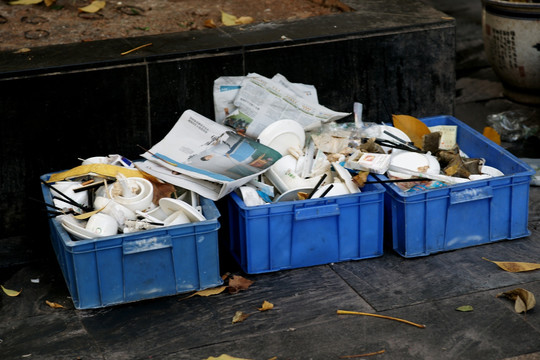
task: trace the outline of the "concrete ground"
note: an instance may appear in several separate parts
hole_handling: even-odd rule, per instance
[[[495,295],[516,288],[523,288],[540,295],[540,270],[521,273],[510,273],[483,259],[533,262],[540,263],[540,188],[530,187],[529,236],[521,239],[500,242],[407,260],[390,251],[382,257],[257,275],[245,275],[231,263],[225,263],[224,267],[253,281],[249,289],[233,294],[225,293],[207,297],[179,295],[93,310],[74,310],[59,266],[50,254],[43,254],[41,261],[9,269],[0,279],[5,288],[23,290],[18,297],[0,296],[0,359],[206,359],[224,354],[245,359],[324,359],[357,358],[362,354],[372,359],[540,359],[540,313],[537,307],[522,315],[515,312],[513,302]],[[502,97],[502,87],[484,57],[481,33],[481,2],[466,0],[426,1],[457,20],[456,65],[457,77],[455,116],[481,132],[486,123],[487,115],[511,109],[523,109],[529,112],[532,121],[538,122],[539,109],[514,103]],[[337,315],[336,310],[351,310],[395,317],[426,325],[422,328],[391,320],[364,316]],[[505,144],[521,157],[538,157],[533,143]],[[232,319],[237,310],[251,315],[245,321],[233,324]],[[262,313],[257,310],[265,299],[276,306]],[[48,306],[46,300],[65,305],[65,309],[55,309]],[[455,309],[466,304],[472,306],[474,311],[462,312]]]

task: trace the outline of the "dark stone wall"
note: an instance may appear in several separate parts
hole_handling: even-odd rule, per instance
[[[453,113],[455,81],[455,28],[453,20],[417,1],[392,0],[388,1],[348,1],[358,12],[294,21],[136,38],[111,40],[37,48],[23,54],[0,52],[0,107],[1,111],[0,174],[0,239],[16,236],[26,237],[28,248],[48,243],[44,207],[33,200],[41,198],[39,175],[80,165],[79,158],[119,153],[130,158],[139,158],[138,144],[148,147],[162,138],[185,110],[191,109],[213,119],[212,82],[221,75],[244,75],[253,72],[269,77],[279,72],[291,81],[316,85],[320,103],[334,110],[351,112],[354,101],[363,102],[365,121],[388,121],[391,112],[409,114],[418,117]],[[154,44],[125,57],[119,53],[148,42]]]

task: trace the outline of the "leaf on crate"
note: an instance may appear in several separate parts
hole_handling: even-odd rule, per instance
[[[251,359],[239,358],[235,357],[225,354],[221,354],[220,356],[216,357],[211,356],[206,359],[207,360],[249,360]]]
[[[262,311],[266,311],[272,309],[273,309],[274,305],[271,303],[265,300],[260,308],[257,309],[262,312]]]
[[[15,297],[19,295],[22,291],[23,290],[17,291],[5,288],[4,286],[0,285],[0,286],[5,294],[11,297]]]
[[[221,11],[222,18],[221,19],[222,23],[227,26],[232,26],[236,25],[236,23],[237,17],[233,15]]]
[[[493,128],[488,126],[483,129],[483,135],[492,141],[499,145],[501,145],[501,139],[499,133]]]
[[[236,312],[232,320],[233,325],[234,324],[240,322],[242,322],[250,316],[250,314],[243,313],[242,311],[236,311]]]
[[[9,4],[12,5],[31,5],[40,3],[44,0],[17,0],[15,1],[10,1]]]
[[[64,306],[60,304],[46,300],[47,301],[45,301],[48,306],[52,308],[64,308]]]
[[[457,311],[466,312],[468,312],[473,311],[473,307],[470,305],[462,305],[464,306],[460,306],[456,308]]]
[[[407,115],[392,115],[393,125],[398,129],[402,131],[409,137],[416,147],[422,148],[423,144],[423,136],[431,133],[428,127],[420,120],[414,117]]]
[[[534,308],[536,303],[535,299],[534,294],[525,289],[517,288],[512,290],[498,294],[496,297],[505,297],[511,300],[515,301],[515,310],[518,314]]]
[[[357,175],[355,175],[352,179],[355,184],[359,187],[361,188],[365,186],[365,183],[369,174],[369,171],[359,171]]]
[[[79,7],[79,11],[89,13],[95,13],[105,7],[106,3],[106,1],[100,1],[96,0],[84,7],[80,8]]]
[[[515,262],[497,261],[493,261],[488,259],[484,257],[482,257],[482,259],[493,263],[497,265],[502,269],[509,272],[520,272],[531,271],[535,270],[540,269],[540,264],[536,263],[522,262]]]
[[[228,286],[229,293],[236,293],[242,290],[246,290],[255,282],[238,275],[234,275],[229,279]]]

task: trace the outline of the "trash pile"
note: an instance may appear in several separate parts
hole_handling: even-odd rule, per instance
[[[359,193],[370,182],[393,182],[404,191],[420,191],[504,174],[485,164],[485,159],[472,159],[462,152],[456,142],[457,126],[438,126],[429,128],[417,118],[404,115],[392,115],[393,126],[362,121],[362,105],[356,102],[353,108],[354,122],[342,122],[350,113],[336,112],[318,104],[316,89],[310,85],[291,83],[279,73],[270,80],[256,73],[241,77],[220,77],[214,85],[215,122],[189,109],[185,112],[164,139],[140,155],[147,160],[134,163],[120,155],[100,156],[83,160],[81,165],[65,172],[54,174],[44,184],[51,189],[54,203],[50,212],[75,239],[85,239],[153,229],[165,226],[188,224],[205,220],[199,202],[199,195],[215,201],[235,190],[249,207],[284,201],[303,200]]]
[[[46,204],[53,209],[49,211],[60,223],[63,228],[76,239],[89,239],[158,228],[168,226],[193,223],[206,220],[199,202],[199,195],[191,191],[174,187],[138,170],[133,162],[119,155],[110,155],[106,157],[95,157],[84,160],[80,166],[65,172],[52,174],[51,179],[42,183],[51,190],[53,204]]]
[[[456,142],[457,126],[437,126],[429,128],[418,119],[404,115],[393,115],[393,126],[371,123],[328,123],[313,131],[304,132],[287,120],[276,121],[276,136],[271,140],[279,145],[275,148],[284,148],[283,144],[290,145],[279,160],[262,175],[262,184],[272,185],[277,194],[268,193],[268,186],[260,186],[261,182],[250,182],[238,190],[247,205],[260,205],[273,202],[308,199],[358,193],[367,182],[367,177],[370,173],[378,183],[394,183],[403,191],[408,192],[421,191],[476,180],[505,175],[499,170],[486,164],[483,158],[470,158],[461,150]],[[264,144],[265,137],[258,139]],[[268,146],[274,146],[271,141]]]

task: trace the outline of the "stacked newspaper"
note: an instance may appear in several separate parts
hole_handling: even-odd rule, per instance
[[[140,169],[166,182],[195,192],[212,200],[217,200],[263,173],[276,161],[281,158],[281,154],[274,150],[223,125],[217,123],[191,110],[184,112],[172,129],[161,141],[141,156],[148,160],[139,165]]]
[[[315,129],[324,123],[340,119],[350,114],[330,110],[318,104],[316,89],[311,85],[291,83],[280,73],[269,79],[257,74],[251,74],[247,76],[219,77],[214,84],[214,99],[216,118],[215,122],[191,110],[185,111],[165,138],[142,155],[147,161],[139,165],[140,169],[149,173],[166,182],[195,192],[212,200],[218,200],[263,173],[282,156],[279,152],[254,140],[266,127],[279,120],[286,119],[294,120],[302,125],[305,130]]]
[[[296,121],[302,125],[306,131],[316,129],[324,123],[338,120],[351,114],[331,110],[318,104],[316,89],[311,85],[291,83],[281,74],[277,74],[271,79],[265,77],[255,73],[251,73],[244,77],[219,77],[214,84],[214,101],[216,121],[234,128],[237,132],[244,133],[248,136],[255,138],[268,126],[277,120],[288,119]]]

